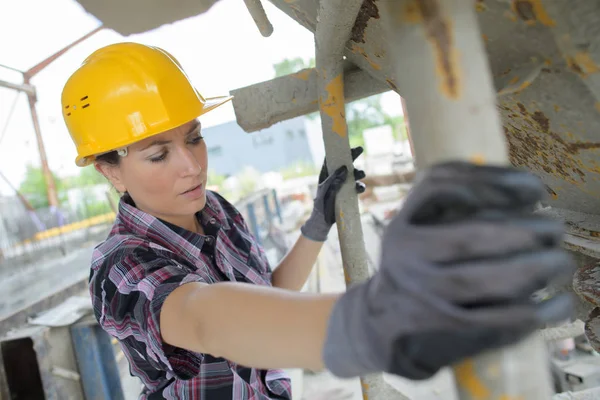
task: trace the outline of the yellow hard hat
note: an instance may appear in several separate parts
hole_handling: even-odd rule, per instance
[[[128,42],[113,44],[102,48],[92,53],[70,77],[64,87],[61,98],[63,118],[78,152],[76,163],[80,167],[92,163],[97,155],[121,148],[146,138],[180,126],[231,100],[233,96],[225,96],[213,98],[204,98],[193,86],[177,60],[167,52],[157,47]]]

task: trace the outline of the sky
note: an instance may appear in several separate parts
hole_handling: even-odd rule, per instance
[[[273,64],[288,58],[300,57],[307,60],[314,56],[314,36],[267,1],[262,1],[275,32],[266,39],[260,34],[245,6],[240,0],[221,0],[206,13],[143,33],[125,37],[106,28],[70,50],[37,75],[32,81],[36,88],[38,99],[37,106],[43,139],[51,170],[60,176],[75,175],[78,171],[74,163],[76,152],[62,119],[60,97],[63,86],[70,75],[90,53],[101,47],[116,42],[131,41],[163,47],[178,59],[198,90],[206,97],[225,95],[231,90],[272,79],[274,75]],[[99,26],[100,22],[90,15],[74,0],[21,0],[0,2],[0,63],[24,71]],[[17,187],[23,178],[27,164],[41,165],[26,95],[6,88],[0,88],[0,171]],[[230,103],[202,117],[204,126],[212,126],[236,119]],[[384,95],[384,109],[393,114],[401,113],[399,97],[391,92]],[[16,83],[23,82],[20,74],[0,67],[0,79]],[[0,194],[10,194],[9,187],[0,180]],[[12,119],[7,118],[16,98]]]

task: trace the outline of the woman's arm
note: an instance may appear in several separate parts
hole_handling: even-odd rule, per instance
[[[273,286],[284,289],[297,291],[301,290],[308,278],[311,272],[324,243],[311,240],[301,235],[292,248],[281,261],[273,273],[272,278],[272,282]]]
[[[321,295],[300,293],[242,283],[223,282],[215,284],[187,283],[174,290],[166,299],[160,315],[160,329],[165,343],[193,351],[222,357],[244,366],[256,368],[303,368],[317,370],[323,369],[322,350],[326,335],[328,321],[334,304],[340,296],[335,294]]]

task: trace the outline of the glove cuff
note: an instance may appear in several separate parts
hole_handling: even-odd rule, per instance
[[[348,289],[334,305],[329,321],[322,355],[325,366],[333,375],[342,378],[352,378],[378,371],[377,366],[371,364],[372,351],[369,347],[370,342],[366,339],[363,331],[364,325],[361,321],[365,316],[358,305],[366,301],[366,282]]]
[[[332,225],[326,224],[324,217],[314,209],[307,221],[302,225],[301,230],[302,235],[309,239],[313,241],[320,242],[325,242],[327,238],[328,234],[331,229]]]

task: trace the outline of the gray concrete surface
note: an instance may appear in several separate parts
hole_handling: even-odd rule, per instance
[[[67,256],[41,262],[36,265],[31,265],[23,268],[17,272],[12,271],[10,275],[6,274],[0,274],[0,320],[5,318],[51,295],[60,291],[76,282],[86,279],[89,275],[89,268],[93,247],[86,247],[71,252]]]

